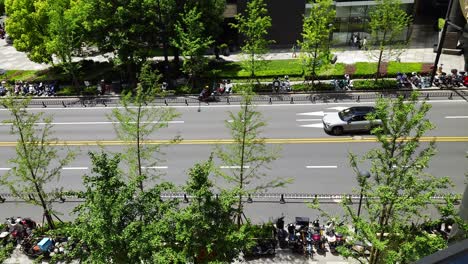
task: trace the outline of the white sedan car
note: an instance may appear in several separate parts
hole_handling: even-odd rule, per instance
[[[372,128],[381,124],[381,120],[377,119],[373,121],[368,120],[366,116],[370,113],[375,111],[375,108],[370,106],[359,106],[348,108],[336,113],[329,113],[324,116],[322,120],[324,125],[325,132],[334,134],[335,135],[340,135],[346,132],[355,132],[370,131]]]

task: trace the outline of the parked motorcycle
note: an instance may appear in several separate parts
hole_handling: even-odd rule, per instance
[[[312,237],[313,243],[317,251],[325,252],[325,242],[326,240],[323,234],[324,229],[321,227],[318,219],[316,219],[312,224],[313,228],[313,232]]]
[[[332,253],[336,253],[337,242],[337,238],[335,232],[335,225],[334,221],[328,221],[325,226],[325,237],[330,249],[331,254]]]
[[[305,233],[305,251],[304,249],[305,256],[309,257],[313,257],[313,252],[314,254],[313,247],[314,243],[313,238],[313,233],[311,229],[309,227]]]

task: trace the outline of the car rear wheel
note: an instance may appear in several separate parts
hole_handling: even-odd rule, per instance
[[[333,134],[336,135],[342,135],[343,133],[343,128],[341,127],[334,127],[332,130]]]

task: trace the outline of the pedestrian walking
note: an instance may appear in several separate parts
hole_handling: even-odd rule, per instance
[[[367,39],[368,38],[364,37],[361,44],[361,49],[366,50],[367,48]]]
[[[358,36],[355,34],[353,34],[352,39],[353,47],[357,47],[358,41]]]
[[[297,49],[296,44],[293,44],[292,49],[292,57],[295,58],[297,57],[296,50]]]

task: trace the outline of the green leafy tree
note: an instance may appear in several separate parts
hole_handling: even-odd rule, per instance
[[[274,41],[266,39],[268,32],[268,30],[271,26],[271,18],[268,14],[268,11],[263,0],[254,0],[247,2],[246,14],[238,14],[236,17],[237,24],[231,24],[231,26],[237,29],[240,34],[244,36],[244,44],[241,48],[246,58],[243,64],[245,70],[249,72],[251,77],[255,77],[255,73],[266,65],[266,62],[263,55],[265,55],[268,51],[268,45],[274,42]]]
[[[154,56],[153,50],[159,47],[160,41],[159,36],[154,32],[160,32],[161,19],[159,19],[158,12],[164,12],[166,7],[171,8],[169,1],[164,0],[158,1],[124,0],[109,1],[105,0],[83,0],[89,8],[87,12],[88,13],[87,20],[82,23],[87,33],[86,44],[97,47],[100,53],[104,54],[110,52],[114,54],[113,61],[115,66],[119,68],[125,73],[124,77],[128,80],[131,87],[136,87],[137,79],[137,74],[143,63],[150,57]]]
[[[266,179],[266,172],[269,168],[269,164],[277,159],[279,155],[279,148],[271,148],[266,145],[264,138],[259,137],[267,124],[263,121],[261,113],[256,110],[252,103],[252,95],[251,88],[242,91],[242,99],[240,111],[236,113],[230,112],[229,115],[232,122],[225,123],[231,134],[234,144],[216,146],[215,153],[222,163],[222,166],[226,166],[229,170],[218,169],[217,173],[225,179],[230,185],[231,190],[237,197],[235,208],[235,220],[240,227],[245,217],[243,208],[244,202],[243,198],[254,192],[264,191],[270,188],[283,186],[290,180],[278,178],[271,180]]]
[[[47,116],[43,116],[43,113],[30,113],[26,109],[31,99],[17,99],[12,97],[8,97],[1,100],[2,105],[7,108],[11,117],[2,123],[11,125],[10,133],[18,137],[16,145],[16,156],[9,160],[12,165],[12,169],[0,178],[1,183],[7,185],[14,196],[30,204],[42,207],[43,213],[49,228],[54,229],[55,225],[52,217],[57,213],[53,209],[52,202],[60,200],[62,193],[62,188],[58,187],[51,187],[57,183],[60,176],[62,167],[70,163],[75,154],[68,149],[61,149],[56,146],[58,140],[53,138],[52,127],[52,118]],[[63,157],[58,154],[60,150],[67,151]]]
[[[241,249],[245,248],[250,241],[244,225],[240,230],[232,221],[232,217],[234,214],[232,207],[236,200],[230,193],[222,192],[217,199],[213,192],[213,184],[209,178],[210,175],[213,171],[213,164],[211,156],[208,161],[204,163],[195,165],[189,172],[189,179],[183,191],[192,199],[187,206],[177,213],[176,238],[181,248],[181,253],[185,256],[186,262],[201,263],[231,263],[234,259],[238,257]]]
[[[180,115],[172,108],[151,106],[159,91],[156,85],[159,78],[158,72],[152,71],[150,63],[144,63],[140,76],[140,82],[133,94],[132,90],[121,97],[122,109],[113,109],[112,113],[107,117],[114,122],[114,128],[119,139],[127,143],[122,158],[126,161],[128,168],[128,174],[130,178],[138,179],[139,187],[143,192],[144,179],[151,178],[151,171],[156,171],[150,168],[155,166],[162,161],[161,157],[154,157],[155,152],[161,156],[164,154],[161,149],[162,146],[158,144],[147,144],[156,131],[168,127],[168,123]],[[171,143],[177,143],[181,138],[175,137]]]
[[[300,56],[307,70],[307,74],[311,74],[312,85],[314,84],[314,80],[317,75],[317,71],[330,63],[329,40],[330,35],[333,29],[332,24],[334,20],[336,13],[333,7],[333,0],[317,0],[315,1],[309,1],[312,5],[309,16],[305,17],[303,23],[302,41],[298,41],[298,43],[301,47],[301,54]]]
[[[81,244],[86,245],[87,250],[83,257],[85,263],[152,263],[146,258],[151,257],[151,251],[141,251],[145,244],[155,240],[166,241],[153,233],[149,237],[144,228],[150,223],[168,223],[160,220],[166,212],[172,210],[172,202],[164,202],[160,199],[162,191],[167,191],[171,188],[169,184],[161,184],[151,188],[145,192],[139,192],[138,182],[133,180],[127,181],[119,169],[120,155],[109,156],[105,153],[89,153],[93,164],[93,176],[84,176],[85,191],[80,195],[85,201],[74,209],[79,214],[71,231],[72,236],[79,239]]]
[[[71,76],[75,88],[79,87],[77,72],[79,71],[78,64],[73,62],[73,55],[79,55],[85,36],[84,28],[81,23],[85,21],[87,16],[86,7],[82,7],[85,3],[79,0],[77,1],[63,0],[50,1],[48,14],[49,18],[48,32],[49,38],[45,44],[48,53],[56,56],[64,71]]]
[[[400,40],[404,31],[408,26],[411,20],[411,18],[402,8],[400,0],[376,0],[377,4],[374,9],[370,13],[370,23],[371,35],[370,44],[374,46],[369,52],[370,57],[376,58],[378,62],[376,72],[376,77],[376,82],[381,75],[380,68],[383,61],[399,57],[407,43]]]
[[[379,99],[376,103],[376,111],[368,117],[373,123],[377,118],[382,121],[382,125],[374,127],[372,131],[381,147],[373,149],[360,158],[356,155],[351,153],[350,158],[351,165],[358,175],[358,182],[364,196],[369,198],[363,202],[364,213],[358,216],[354,208],[350,204],[344,203],[345,212],[357,232],[346,230],[353,241],[361,241],[372,244],[369,257],[347,248],[342,248],[341,253],[348,257],[352,257],[360,261],[372,264],[381,263],[410,263],[421,257],[432,253],[446,246],[446,241],[440,236],[429,235],[420,228],[419,224],[429,219],[428,208],[433,208],[436,202],[430,197],[447,191],[451,183],[447,177],[438,178],[428,174],[423,170],[429,166],[430,159],[436,154],[435,143],[421,144],[420,139],[435,126],[426,118],[431,106],[425,102],[418,103],[418,93],[413,93],[408,100],[401,96],[396,99]],[[358,166],[363,159],[371,162],[371,179],[360,176]],[[453,201],[448,201],[448,205],[453,206]]]
[[[42,63],[52,63],[52,54],[47,50],[46,43],[48,42],[49,34],[48,30],[49,18],[48,14],[49,10],[48,0],[5,0],[5,4],[7,16],[6,21],[6,29],[8,33],[14,41],[13,44],[18,51],[26,52],[29,59],[35,62]]]
[[[181,20],[176,25],[176,37],[172,39],[172,44],[176,47],[181,50],[182,57],[184,58],[183,65],[183,71],[192,78],[192,85],[195,86],[195,77],[205,69],[207,65],[207,59],[203,56],[205,52],[214,41],[209,37],[205,35],[205,28],[201,18],[202,14],[196,6],[190,9],[186,5],[184,12],[180,14]]]
[[[129,259],[128,252],[128,247],[124,231],[127,226],[136,218],[134,208],[135,206],[133,196],[136,190],[136,185],[133,183],[125,184],[118,167],[121,158],[117,155],[109,157],[106,153],[97,154],[89,153],[91,159],[93,164],[92,173],[97,174],[94,176],[84,176],[83,180],[86,189],[81,195],[85,202],[74,209],[79,214],[75,222],[74,236],[80,239],[89,249],[88,263],[103,263],[107,262],[120,263],[134,263]]]
[[[13,44],[17,50],[25,52],[32,61],[42,63],[53,64],[57,62],[72,79],[74,85],[78,88],[77,73],[77,63],[73,63],[72,56],[79,55],[82,45],[84,41],[85,31],[82,25],[87,18],[89,11],[89,6],[85,4],[82,0],[70,1],[72,0],[57,0],[59,1],[47,0],[32,1],[26,0],[7,0],[7,29],[9,33],[14,40]]]

